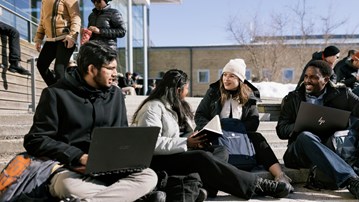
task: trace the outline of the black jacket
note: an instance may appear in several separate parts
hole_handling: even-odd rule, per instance
[[[356,74],[358,71],[359,70],[355,67],[353,65],[351,60],[347,60],[339,66],[336,68],[338,82],[342,82],[343,83],[348,87],[353,89],[354,88],[359,85],[359,83],[356,78],[353,74]]]
[[[65,77],[53,85],[44,89],[41,95],[36,111],[34,115],[33,124],[29,132],[24,138],[24,146],[28,153],[37,157],[44,156],[68,165],[76,165],[83,154],[88,153],[89,145],[91,141],[91,132],[95,127],[128,126],[125,104],[123,95],[119,87],[113,86],[108,90],[96,90],[87,85],[81,78],[76,69],[66,73]]]
[[[201,130],[215,115],[219,115],[221,113],[222,107],[220,99],[221,97],[219,87],[219,81],[211,84],[204,97],[201,101],[197,109],[194,117],[196,125],[196,130]],[[253,90],[254,94],[243,107],[242,115],[241,119],[245,125],[247,131],[257,131],[259,124],[259,115],[256,103],[260,98],[258,89],[257,89],[245,79],[245,83]]]
[[[298,133],[293,132],[295,122],[300,104],[302,101],[306,101],[305,94],[305,86],[301,85],[299,89],[293,91],[283,98],[281,105],[281,110],[278,122],[276,127],[276,131],[279,138],[284,140],[287,139],[289,140],[289,144],[293,142],[297,138]],[[330,81],[326,86],[327,91],[323,98],[324,99],[323,104],[325,106],[331,107],[344,110],[351,111],[353,116],[359,117],[359,98],[354,94],[347,88],[343,87],[332,87],[334,86]]]
[[[90,40],[98,40],[102,41],[106,43],[110,46],[115,49],[117,48],[117,38],[121,38],[125,36],[126,32],[125,24],[123,20],[122,16],[118,10],[111,8],[109,4],[102,10],[98,10],[94,8],[88,18],[88,27],[91,26],[95,26],[100,29],[100,34],[96,34],[92,33]]]

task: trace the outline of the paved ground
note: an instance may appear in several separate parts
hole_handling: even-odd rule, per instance
[[[358,201],[358,199],[355,199],[353,195],[346,189],[333,191],[329,190],[324,190],[320,191],[310,190],[306,188],[303,188],[304,184],[294,184],[295,190],[295,192],[291,194],[286,198],[277,199],[277,198],[257,196],[253,197],[250,201],[256,202],[257,201],[293,201],[336,201],[340,202],[351,201]],[[205,201],[210,201],[214,202],[216,201],[221,202],[226,201],[230,202],[241,201],[247,201],[230,195],[223,192],[220,192],[218,197],[214,198],[209,198]]]

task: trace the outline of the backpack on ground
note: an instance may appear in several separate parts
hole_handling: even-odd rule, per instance
[[[166,201],[173,202],[195,202],[197,199],[199,195],[199,190],[202,186],[202,183],[198,174],[199,173],[192,173],[188,175],[169,175],[164,171],[159,171],[157,173],[159,180],[158,179],[157,189],[166,193]]]
[[[50,195],[48,191],[48,180],[51,174],[52,169],[57,162],[51,160],[45,159],[36,158],[24,152],[16,155],[12,160],[10,160],[0,174],[0,201],[3,202],[24,201],[31,202],[35,202],[53,201],[53,199]]]

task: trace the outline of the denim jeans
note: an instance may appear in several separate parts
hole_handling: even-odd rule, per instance
[[[326,145],[322,141],[318,136],[308,131],[303,131],[305,132],[300,133],[295,141],[289,145],[286,152],[284,156],[284,161],[286,166],[292,168],[310,168],[315,165],[321,171],[329,178],[333,179],[338,187],[344,187],[347,180],[351,177],[356,177],[356,174],[350,165],[349,165],[331,149]]]

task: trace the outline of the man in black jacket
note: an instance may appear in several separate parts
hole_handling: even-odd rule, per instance
[[[112,48],[117,49],[117,38],[121,38],[125,36],[126,32],[125,24],[121,14],[117,9],[113,9],[108,3],[112,0],[92,0],[95,7],[92,11],[88,18],[88,29],[93,32],[89,40],[99,40],[104,42],[108,44]]]
[[[281,111],[276,129],[279,139],[288,139],[288,147],[283,157],[286,167],[293,168],[309,168],[316,166],[318,170],[324,173],[325,178],[333,180],[333,186],[338,188],[347,187],[354,196],[359,199],[359,178],[351,166],[349,165],[330,148],[329,139],[332,134],[328,134],[326,137],[320,136],[309,131],[294,132],[293,130],[299,107],[301,102],[309,102],[315,104],[351,111],[353,116],[359,117],[359,98],[346,88],[335,88],[329,78],[331,74],[332,70],[328,63],[320,60],[316,60],[309,63],[304,75],[304,82],[298,89],[291,92],[283,98]]]
[[[121,90],[111,83],[117,75],[116,51],[99,41],[91,41],[81,46],[77,61],[78,67],[72,69],[67,72],[65,77],[55,84],[44,89],[35,113],[32,127],[24,139],[24,146],[28,153],[37,157],[46,157],[59,162],[50,181],[49,190],[52,196],[62,199],[74,197],[86,201],[90,200],[101,201],[134,201],[152,191],[156,185],[157,181],[156,173],[150,169],[144,169],[143,171],[130,174],[126,177],[113,175],[107,177],[110,181],[100,178],[96,178],[83,175],[88,159],[88,151],[91,140],[91,132],[96,127],[128,127],[124,98]]]

